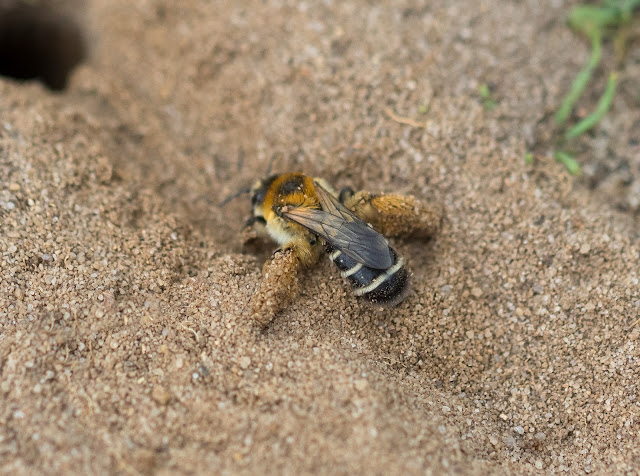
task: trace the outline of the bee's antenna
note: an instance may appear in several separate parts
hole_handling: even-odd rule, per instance
[[[230,195],[220,202],[219,201],[218,207],[222,207],[224,206],[232,200],[240,196],[251,192],[251,188],[244,188]]]
[[[271,173],[273,166],[274,163],[279,154],[277,153],[274,153],[271,157],[268,166],[265,176],[265,177],[269,177],[271,174]]]

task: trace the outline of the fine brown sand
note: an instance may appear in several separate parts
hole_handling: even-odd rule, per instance
[[[576,181],[548,157],[552,131],[548,117],[588,55],[588,45],[562,22],[571,2],[430,1],[354,2],[95,0],[80,15],[89,40],[90,62],[76,70],[65,94],[53,94],[41,85],[0,79],[0,468],[3,473],[336,473],[341,474],[632,473],[640,471],[640,370],[637,223],[637,184],[640,105],[637,83],[640,61],[636,47],[620,72],[621,86],[611,113],[594,133],[579,143],[588,178]],[[262,263],[273,247],[251,254],[237,240],[250,204],[244,196],[219,209],[218,201],[263,175],[275,154],[274,172],[298,170],[324,177],[335,185],[413,194],[444,208],[443,228],[430,242],[393,240],[412,271],[413,291],[397,309],[380,312],[359,302],[326,259],[301,280],[302,296],[262,333],[247,320],[249,299],[259,283]],[[486,110],[476,90],[487,83],[498,106]],[[585,100],[586,111],[595,104],[603,74]],[[622,180],[615,163],[626,162],[631,180]],[[538,153],[534,166],[523,163],[526,151]],[[396,115],[424,124],[402,124]]]

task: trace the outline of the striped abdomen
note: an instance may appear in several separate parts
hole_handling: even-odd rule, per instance
[[[403,264],[403,259],[390,247],[389,249],[392,255],[393,263],[387,270],[373,269],[365,266],[338,250],[328,246],[327,251],[331,260],[339,269],[343,278],[348,278],[353,288],[355,296],[362,296],[373,304],[390,307],[399,304],[407,293],[409,286],[409,275]]]

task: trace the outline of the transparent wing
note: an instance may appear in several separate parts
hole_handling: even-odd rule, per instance
[[[334,197],[315,182],[316,191],[322,210],[301,207],[288,209],[282,211],[283,216],[307,228],[326,240],[329,244],[365,266],[375,269],[387,269],[394,263],[386,239],[379,233],[374,230],[343,205]]]

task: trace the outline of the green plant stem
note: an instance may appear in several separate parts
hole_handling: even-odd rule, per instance
[[[555,116],[556,125],[561,125],[566,121],[574,106],[586,87],[601,59],[602,46],[601,33],[594,33],[592,36],[592,51],[591,56],[586,66],[576,77],[571,87],[569,92],[564,99]]]
[[[572,139],[584,133],[595,126],[604,116],[608,111],[611,105],[614,96],[617,83],[617,73],[612,73],[609,77],[606,88],[595,109],[592,113],[567,131],[566,136],[567,139]]]

